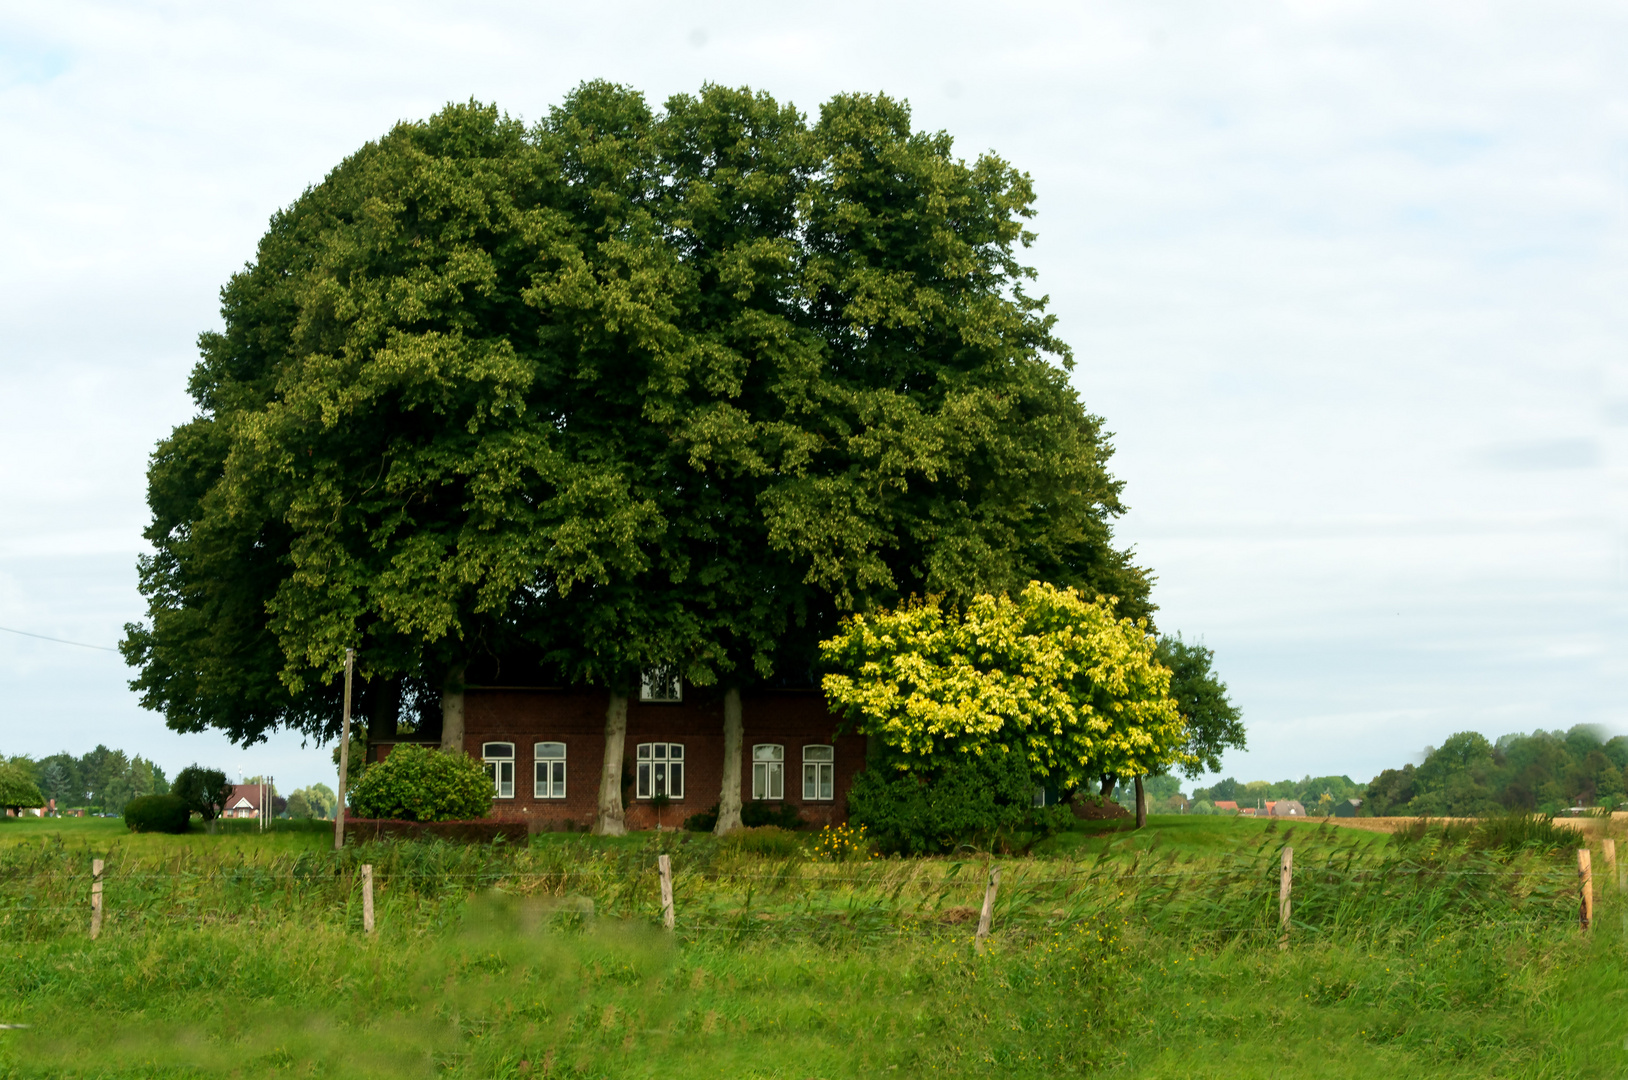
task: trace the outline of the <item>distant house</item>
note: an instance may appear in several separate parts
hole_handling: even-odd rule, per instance
[[[220,816],[224,818],[255,818],[259,816],[262,796],[266,788],[259,784],[239,784],[233,786],[232,791]]]
[[[1362,798],[1352,798],[1336,802],[1333,813],[1335,817],[1346,818],[1357,816],[1358,811],[1362,803]]]
[[[1284,800],[1267,801],[1266,812],[1267,816],[1279,817],[1298,816],[1302,817],[1306,816],[1306,810],[1302,803],[1297,800],[1288,799]]]
[[[1232,800],[1216,800],[1213,804],[1217,811],[1235,813],[1239,813],[1240,809],[1237,802]]]

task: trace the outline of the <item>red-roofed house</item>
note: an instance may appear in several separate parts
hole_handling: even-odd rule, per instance
[[[220,816],[224,818],[254,818],[259,815],[262,797],[266,790],[266,786],[259,784],[239,784],[233,786],[232,791]]]

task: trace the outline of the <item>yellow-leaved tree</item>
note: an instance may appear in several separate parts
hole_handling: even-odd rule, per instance
[[[1019,596],[978,594],[962,612],[936,599],[913,600],[894,610],[854,616],[844,621],[839,635],[821,644],[823,659],[834,670],[822,680],[827,697],[855,728],[875,741],[869,778],[855,791],[859,802],[872,811],[884,784],[897,802],[900,790],[927,789],[968,764],[982,768],[986,787],[1013,786],[1013,798],[1042,787],[1071,792],[1107,775],[1150,775],[1184,759],[1185,724],[1170,691],[1171,672],[1155,658],[1156,641],[1143,620],[1117,618],[1112,598],[1088,600],[1075,590],[1032,581]],[[993,773],[980,759],[1000,760]]]

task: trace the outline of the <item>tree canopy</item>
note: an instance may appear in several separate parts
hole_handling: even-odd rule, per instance
[[[27,768],[17,763],[0,762],[0,807],[17,813],[25,808],[36,808],[44,805],[45,798]]]
[[[1200,644],[1185,642],[1179,634],[1161,636],[1156,653],[1158,661],[1171,671],[1170,691],[1184,720],[1186,735],[1180,762],[1182,770],[1189,779],[1220,770],[1222,752],[1228,748],[1244,749],[1247,740],[1241,712],[1230,700],[1226,685],[1212,669],[1214,652]]]
[[[189,388],[199,412],[156,448],[149,471],[152,555],[140,565],[149,621],[128,627],[124,650],[145,703],[181,731],[216,727],[248,742],[281,725],[331,736],[345,647],[357,647],[364,681],[405,680],[423,696],[474,658],[534,655],[568,680],[627,687],[646,665],[677,665],[692,683],[739,682],[805,671],[842,612],[872,610],[927,591],[960,601],[1041,579],[1118,599],[1120,615],[1147,616],[1149,576],[1112,542],[1111,521],[1122,509],[1107,436],[1067,383],[1071,358],[1019,258],[1035,196],[1028,177],[994,155],[958,160],[950,136],[913,130],[907,105],[879,95],[838,95],[813,122],[765,94],[710,85],[655,110],[627,87],[588,82],[530,127],[484,104],[454,105],[364,146],[274,218],[252,261],[222,289],[222,329],[205,333]]]
[[[1422,764],[1384,770],[1366,787],[1364,813],[1376,816],[1409,815],[1468,816],[1511,810],[1554,812],[1574,805],[1618,807],[1628,801],[1628,737],[1605,738],[1597,728],[1582,724],[1565,731],[1518,733],[1502,736],[1494,742],[1475,732],[1458,732],[1428,752]]]
[[[971,756],[1014,754],[1023,759],[1034,782],[1058,789],[1076,789],[1104,774],[1153,774],[1180,760],[1186,728],[1170,694],[1170,671],[1157,662],[1145,621],[1116,617],[1112,598],[1088,602],[1075,591],[1035,581],[1018,596],[980,594],[962,611],[935,598],[908,602],[895,610],[855,615],[845,621],[840,634],[822,644],[823,659],[835,670],[822,683],[832,705],[890,751],[885,762],[898,771],[932,773],[948,761]]]

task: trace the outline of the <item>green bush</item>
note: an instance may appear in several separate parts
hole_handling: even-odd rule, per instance
[[[123,819],[130,830],[138,833],[157,832],[177,834],[186,833],[190,828],[191,812],[185,800],[173,794],[136,797],[128,802],[124,808]]]
[[[711,807],[689,816],[683,821],[683,828],[688,831],[695,832],[710,833],[715,829],[719,813],[718,803],[714,803]]]
[[[198,813],[206,823],[214,820],[224,808],[232,790],[232,786],[227,781],[224,772],[194,764],[181,770],[172,784],[170,793],[180,798],[190,811]]]
[[[371,766],[351,791],[351,805],[359,817],[422,821],[471,820],[488,814],[494,797],[493,785],[480,761],[461,753],[450,753],[411,744],[398,744],[384,761]]]
[[[22,765],[15,763],[0,763],[0,806],[20,814],[22,810],[43,806],[46,801],[27,769]]]
[[[779,858],[789,858],[804,853],[804,848],[801,839],[795,833],[773,825],[746,827],[730,833],[721,843],[742,853]]]
[[[773,826],[788,830],[796,830],[806,824],[800,815],[798,807],[788,804],[752,801],[745,804],[741,812],[742,825],[749,828],[765,826]]]
[[[857,775],[848,797],[849,820],[855,825],[866,825],[870,838],[885,851],[915,854],[947,852],[964,845],[1026,849],[1038,840],[1066,828],[1073,818],[1068,806],[1033,807],[1036,784],[1021,753],[997,750],[979,755],[967,754],[930,772],[902,772],[885,764],[873,765]]]

